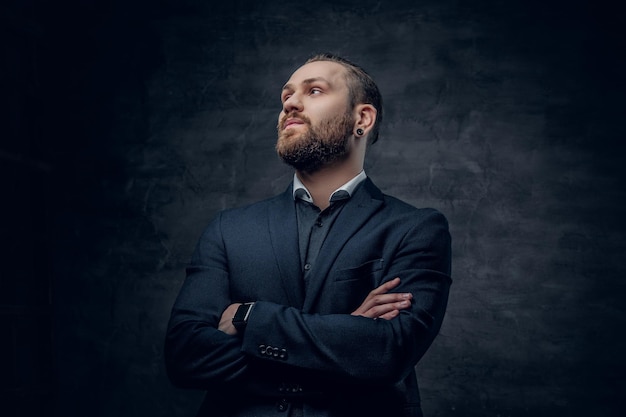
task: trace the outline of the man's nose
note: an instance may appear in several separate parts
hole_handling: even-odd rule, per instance
[[[284,113],[289,113],[295,111],[301,111],[303,106],[299,94],[295,93],[292,93],[283,103],[283,109]]]

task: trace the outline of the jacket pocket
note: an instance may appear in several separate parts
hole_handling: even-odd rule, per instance
[[[365,280],[369,282],[375,282],[374,276],[378,272],[382,271],[384,264],[384,260],[381,258],[366,262],[356,267],[337,270],[335,274],[335,282],[345,282],[359,280]]]

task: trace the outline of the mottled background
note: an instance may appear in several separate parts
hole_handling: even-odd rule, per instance
[[[622,416],[626,386],[626,285],[625,152],[624,16],[608,1],[475,0],[286,2],[282,1],[120,0],[7,1],[0,6],[2,109],[0,160],[2,256],[0,266],[0,415],[17,416],[193,416],[202,394],[172,388],[163,370],[162,342],[169,310],[184,277],[184,267],[204,225],[219,209],[241,205],[281,192],[292,175],[275,157],[273,148],[280,87],[296,67],[313,52],[331,50],[362,64],[377,80],[386,101],[386,114],[381,139],[369,152],[366,171],[383,190],[416,205],[436,207],[448,216],[453,237],[453,284],[448,312],[440,335],[418,367],[426,416]]]

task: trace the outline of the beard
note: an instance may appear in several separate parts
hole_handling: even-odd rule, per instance
[[[349,142],[354,124],[354,118],[350,112],[323,120],[319,125],[314,127],[306,116],[293,113],[285,115],[278,124],[278,140],[276,146],[276,150],[279,156],[283,161],[297,170],[310,173],[316,172],[323,167],[347,158],[349,151]],[[294,132],[295,129],[284,131],[284,125],[288,117],[296,117],[302,120],[306,126],[306,130],[302,132]]]

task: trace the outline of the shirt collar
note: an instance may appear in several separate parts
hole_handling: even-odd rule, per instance
[[[367,178],[367,176],[363,169],[358,175],[334,191],[330,196],[329,201],[335,201],[343,199],[350,198],[358,185]],[[301,199],[313,204],[313,200],[309,192],[304,185],[299,179],[297,175],[294,172],[293,187],[293,199]]]

